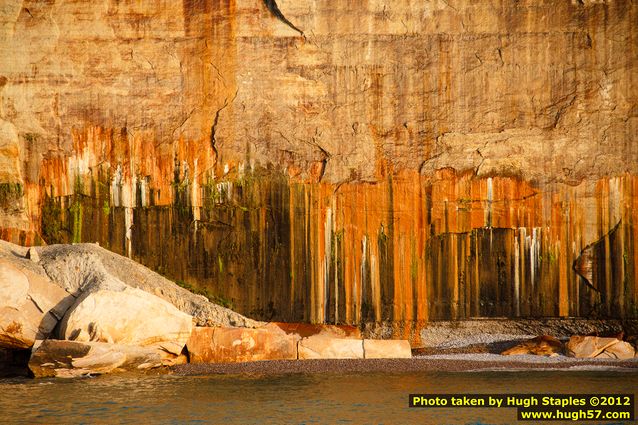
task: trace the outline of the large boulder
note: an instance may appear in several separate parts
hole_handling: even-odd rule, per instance
[[[210,302],[206,297],[192,293],[135,261],[109,251],[95,244],[86,243],[80,244],[62,244],[27,248],[0,240],[0,259],[22,271],[27,270],[53,285],[58,287],[43,292],[43,296],[56,296],[62,289],[71,301],[59,307],[61,319],[65,309],[74,302],[68,295],[79,297],[83,292],[100,285],[102,281],[114,280],[154,295],[173,305],[178,309],[194,318],[198,326],[253,327],[263,326],[263,322],[254,321],[231,310]],[[16,288],[7,288],[14,285],[20,286],[20,280],[14,283],[12,279],[0,277],[0,308],[9,303],[15,309],[15,295],[24,292]],[[3,301],[2,296],[10,298],[11,302]],[[38,294],[34,294],[35,299],[41,299]],[[12,332],[15,327],[9,322]]]
[[[185,357],[173,355],[162,351],[147,347],[90,342],[47,340],[35,345],[28,366],[35,377],[74,377],[109,373],[117,371],[136,371],[145,370],[162,366],[169,366],[185,362]]]
[[[410,342],[406,340],[382,340],[364,339],[363,344],[364,358],[369,359],[392,358],[412,358]]]
[[[563,345],[561,341],[549,335],[542,335],[523,342],[501,353],[503,355],[530,355],[553,356],[557,356],[563,352]]]
[[[292,360],[297,358],[296,338],[280,330],[264,328],[234,328],[212,327],[195,327],[187,344],[191,363],[225,363],[270,360]]]
[[[19,261],[6,258],[0,258],[0,347],[12,349],[21,349],[30,348],[36,340],[48,337],[66,310],[76,300],[70,294],[46,278],[27,268],[21,266]]]
[[[605,338],[593,336],[572,336],[566,345],[566,350],[567,354],[573,357],[586,358],[601,358],[624,359],[633,359],[636,353],[634,347],[629,343],[616,338]]]
[[[206,297],[192,293],[135,261],[109,251],[95,244],[85,243],[69,245],[53,245],[39,248],[40,264],[57,284],[75,294],[81,293],[90,285],[106,276],[119,281],[129,286],[152,294],[170,303],[183,312],[192,316],[198,326],[251,327],[259,327],[264,323],[252,320],[238,313],[209,301]]]
[[[157,347],[174,354],[180,354],[189,337],[193,326],[191,316],[179,310],[171,304],[153,295],[138,289],[130,287],[109,276],[86,289],[78,298],[74,305],[68,310],[60,324],[60,335],[62,339],[84,342],[103,342],[128,345]]]
[[[359,339],[338,338],[320,334],[301,339],[298,344],[298,359],[360,359],[364,358],[363,340]]]

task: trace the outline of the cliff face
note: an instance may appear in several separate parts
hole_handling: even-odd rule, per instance
[[[3,238],[22,243],[96,241],[174,278],[191,282],[233,302],[238,311],[265,319],[341,322],[391,322],[400,333],[424,321],[482,316],[638,316],[638,3],[606,0],[473,2],[468,0],[397,1],[301,0],[185,0],[181,3],[156,1],[50,2],[9,1],[0,7],[0,182],[0,224]]]

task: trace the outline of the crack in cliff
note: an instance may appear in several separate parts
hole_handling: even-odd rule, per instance
[[[320,183],[324,176],[327,166],[328,161],[332,156],[332,155],[315,141],[315,137],[312,138],[314,139],[310,142],[306,142],[317,148],[321,153],[322,157],[323,157],[321,161],[322,167],[320,171],[320,174],[318,178],[318,183],[319,181]]]
[[[557,106],[557,110],[554,116],[553,122],[551,128],[557,128],[558,125],[561,118],[570,107],[573,106],[577,96],[577,92],[575,90],[568,94],[558,101],[554,103],[547,107],[548,110]],[[563,106],[559,106],[562,102]]]
[[[496,49],[501,63],[501,66],[504,66],[505,63],[503,58],[502,51],[502,47],[500,47]]]
[[[219,120],[221,112],[231,104],[232,104],[237,97],[239,89],[237,89],[234,96],[229,102],[228,98],[225,98],[224,103],[221,108],[216,111],[215,115],[211,129],[210,142],[211,148],[215,154],[215,163],[217,162],[218,154],[216,143],[217,143],[216,135],[217,127]]]
[[[481,149],[485,149],[486,148],[488,143],[487,143],[482,147],[484,148],[477,148],[475,152],[479,155],[481,159],[478,165],[475,168],[474,173],[477,177],[479,175],[480,169],[484,163],[485,161],[485,157],[481,151]]]
[[[311,141],[301,139],[297,139],[297,140],[314,147],[319,151],[322,158],[320,161],[322,165],[317,182],[321,182],[324,176],[328,161],[332,158],[332,154],[316,142],[317,135],[313,136]],[[294,146],[294,143],[280,131],[277,133],[286,141],[291,145]],[[279,150],[286,152],[287,150],[283,149]],[[292,151],[288,151],[288,152],[295,153]],[[320,134],[319,132],[315,134]]]
[[[447,0],[442,0],[443,3],[449,8],[453,10],[458,13],[459,11],[456,7],[452,6]]]
[[[305,37],[304,32],[297,27],[288,20],[283,14],[279,8],[275,0],[264,0],[264,3],[271,13],[279,20],[287,25],[294,30],[298,32]]]
[[[215,70],[217,74],[217,78],[221,81],[225,88],[226,86],[226,81],[219,69],[212,61],[209,61],[209,63],[214,70]]]
[[[176,131],[177,131],[182,128],[191,117],[193,114],[195,110],[195,108],[194,107],[191,111],[185,114],[184,117],[178,125],[173,129],[172,134],[174,135]]]

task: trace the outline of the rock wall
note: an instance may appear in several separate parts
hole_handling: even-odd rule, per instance
[[[511,0],[352,1],[346,0],[186,0],[179,2],[136,1],[66,2],[9,1],[0,6],[0,181],[0,224],[2,238],[22,243],[96,241],[170,276],[200,286],[232,302],[237,311],[262,319],[342,323],[387,322],[400,334],[426,321],[484,316],[588,316],[638,318],[638,26],[638,4],[628,0],[517,1]]]

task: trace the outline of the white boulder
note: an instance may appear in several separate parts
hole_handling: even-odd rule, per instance
[[[108,275],[105,280],[101,279],[92,287],[88,288],[80,295],[75,303],[67,312],[60,325],[60,335],[62,339],[84,342],[105,342],[115,344],[142,346],[152,346],[174,354],[180,354],[190,335],[193,325],[191,316],[178,310],[175,306],[149,293],[126,285]]]

